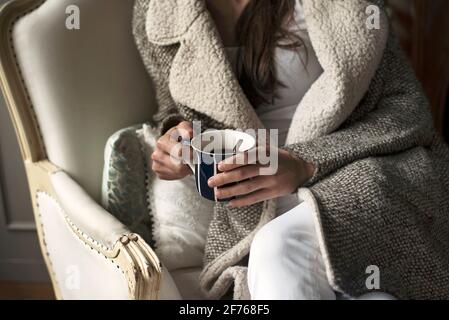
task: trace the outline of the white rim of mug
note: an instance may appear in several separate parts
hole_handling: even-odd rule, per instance
[[[209,156],[220,155],[235,155],[235,153],[234,152],[230,153],[216,153],[206,152],[199,149],[194,146],[194,141],[195,141],[199,138],[200,138],[205,134],[213,134],[218,132],[222,133],[227,131],[232,132],[236,132],[245,136],[246,136],[252,140],[251,147],[245,149],[240,151],[239,152],[243,153],[249,151],[254,148],[255,148],[256,144],[256,140],[254,137],[247,133],[235,130],[226,129],[224,130],[215,130],[207,131],[198,135],[191,140],[190,145],[194,150],[202,154],[211,155]]]

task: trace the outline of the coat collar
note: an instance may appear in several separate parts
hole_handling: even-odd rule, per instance
[[[180,42],[194,22],[198,17],[206,12],[207,8],[204,0],[150,0],[147,18],[147,35],[150,41],[156,44],[163,45],[168,45]]]
[[[302,100],[293,119],[287,142],[294,143],[305,141],[334,132],[354,110],[365,94],[381,60],[388,35],[388,21],[382,10],[380,29],[371,30],[367,28],[368,15],[366,9],[371,3],[365,0],[302,0],[309,35],[319,61],[324,71],[320,78],[311,87]],[[204,0],[150,0],[146,28],[149,41],[160,46],[164,46],[179,43],[180,47],[173,61],[169,82],[170,90],[174,100],[211,117],[229,127],[242,129],[263,127],[240,87],[229,63],[221,40]]]

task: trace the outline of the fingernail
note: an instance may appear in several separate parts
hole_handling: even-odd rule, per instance
[[[211,177],[208,181],[208,183],[209,187],[213,187],[214,179],[212,178]]]

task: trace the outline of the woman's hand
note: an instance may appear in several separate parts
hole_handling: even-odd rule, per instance
[[[248,164],[248,154],[242,154],[229,158],[219,163],[218,168],[222,173],[217,174],[208,181],[209,187],[217,187],[216,194],[217,198],[224,199],[238,197],[230,202],[230,207],[241,207],[284,196],[290,194],[306,182],[313,176],[315,169],[313,165],[294,157],[287,151],[281,149],[277,149],[278,153],[278,171],[272,175],[260,175],[260,170],[262,166],[258,164]],[[225,185],[236,183],[239,183],[229,186]]]
[[[179,180],[184,178],[192,173],[188,165],[184,164],[182,161],[182,150],[180,147],[178,138],[182,136],[182,139],[191,139],[193,135],[193,131],[191,123],[186,121],[184,121],[167,131],[162,137],[158,139],[156,149],[151,156],[152,162],[152,169],[161,180]]]

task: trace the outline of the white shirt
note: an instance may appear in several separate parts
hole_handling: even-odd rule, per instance
[[[295,18],[295,22],[290,28],[299,35],[303,41],[305,45],[295,50],[290,50],[281,48],[277,48],[275,52],[275,58],[277,78],[285,87],[279,87],[276,92],[277,96],[274,98],[273,103],[260,105],[256,108],[256,112],[262,122],[267,129],[276,129],[279,131],[278,146],[284,146],[293,117],[300,102],[313,83],[316,81],[323,71],[319,63],[310,41],[301,3],[297,0],[296,5]],[[284,213],[299,204],[298,200],[296,195],[290,195],[278,199],[278,214]],[[234,68],[236,59],[237,48],[226,48],[229,59]]]

